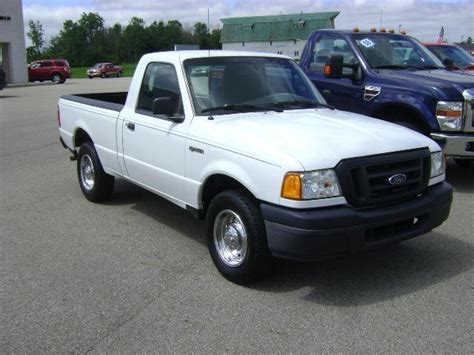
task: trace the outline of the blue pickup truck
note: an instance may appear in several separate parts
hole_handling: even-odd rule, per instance
[[[464,166],[474,163],[474,76],[469,74],[455,73],[446,70],[442,62],[414,38],[401,34],[374,31],[362,32],[356,29],[352,31],[338,30],[318,30],[311,35],[301,56],[300,65],[329,103],[339,109],[359,113],[397,123],[430,136],[442,146],[446,155],[454,157],[459,164]]]

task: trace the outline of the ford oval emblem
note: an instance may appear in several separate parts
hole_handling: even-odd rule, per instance
[[[408,177],[404,174],[400,173],[399,174],[395,174],[391,176],[388,180],[388,182],[392,185],[400,185],[406,182],[407,178]]]

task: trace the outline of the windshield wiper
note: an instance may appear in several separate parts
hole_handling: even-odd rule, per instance
[[[407,69],[424,70],[437,69],[442,68],[435,65],[424,65],[420,66],[408,65],[395,64],[391,64],[389,65],[382,65],[374,67],[374,69],[401,69],[399,70]]]
[[[335,107],[327,104],[321,103],[317,101],[313,100],[290,100],[286,101],[274,102],[273,105],[277,107],[286,108],[290,106],[308,107],[315,108],[320,107],[327,108],[335,111]]]
[[[433,69],[444,69],[446,68],[434,65],[423,65],[423,69],[428,69],[426,70]]]
[[[218,111],[234,111],[245,112],[254,110],[265,111],[269,111],[282,112],[284,111],[280,108],[273,107],[269,106],[265,106],[248,104],[226,104],[226,105],[210,107],[205,109],[201,110],[201,113],[211,112]]]

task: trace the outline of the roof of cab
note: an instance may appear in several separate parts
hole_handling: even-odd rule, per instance
[[[189,59],[199,58],[218,57],[267,57],[278,58],[293,59],[287,56],[270,53],[243,51],[215,50],[186,50],[184,51],[174,51],[160,52],[150,53],[143,56],[143,59],[152,60],[168,59],[172,59],[178,57],[182,61]]]

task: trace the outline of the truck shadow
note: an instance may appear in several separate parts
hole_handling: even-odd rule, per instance
[[[456,165],[454,161],[448,160],[447,169],[447,181],[454,187],[456,191],[463,192],[474,192],[474,165],[468,168],[463,168]]]
[[[342,307],[359,306],[396,298],[429,287],[474,268],[474,249],[470,244],[437,232],[432,232],[427,235],[401,244],[374,251],[362,253],[356,255],[313,263],[299,263],[281,260],[276,264],[275,271],[272,277],[254,286],[255,289],[267,292],[287,292],[309,287],[309,291],[303,298],[309,301],[321,304]]]
[[[400,244],[369,252],[311,263],[301,263],[284,260],[276,260],[274,273],[266,279],[248,287],[257,291],[274,293],[291,292],[302,289],[309,289],[303,298],[308,301],[331,306],[346,307],[370,304],[400,297],[427,288],[474,268],[474,246],[456,238],[436,232],[431,232],[425,236]],[[207,249],[203,222],[194,218],[191,214],[160,197],[124,181],[118,181],[113,200],[107,203],[111,205],[131,205],[131,209],[144,214],[157,222],[198,243],[200,248]]]

